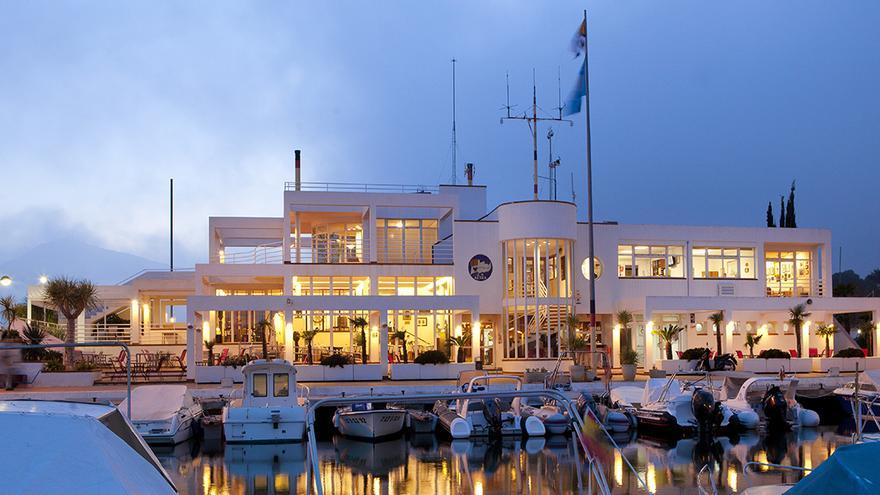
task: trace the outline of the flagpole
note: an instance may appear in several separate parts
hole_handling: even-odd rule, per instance
[[[587,189],[588,226],[589,264],[589,278],[590,298],[589,302],[590,316],[590,326],[591,348],[590,358],[591,368],[595,370],[596,334],[596,322],[595,265],[594,240],[593,209],[591,150],[590,111],[589,83],[587,11],[584,10],[584,82],[586,145]]]

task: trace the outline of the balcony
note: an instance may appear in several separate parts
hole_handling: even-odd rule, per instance
[[[393,184],[368,184],[348,183],[326,182],[301,182],[300,191],[327,192],[351,192],[374,193],[405,193],[428,194],[437,194],[440,188],[435,186],[417,185]],[[284,187],[284,191],[297,191],[295,182],[285,182]]]
[[[306,238],[299,248],[292,240],[290,250],[290,262],[312,264],[356,264],[369,263],[370,247],[365,239],[332,239],[322,240]],[[377,247],[377,262],[381,264],[453,264],[453,240],[449,238],[431,244],[395,242],[384,242]],[[218,264],[281,264],[284,260],[281,242],[277,242],[234,252],[221,252],[211,258],[211,263]]]

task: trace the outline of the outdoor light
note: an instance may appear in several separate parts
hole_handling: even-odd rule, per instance
[[[43,285],[47,284],[48,281],[48,277],[45,275],[40,275],[39,279],[39,283]]]
[[[12,284],[12,280],[9,276],[3,275],[5,276],[0,277],[0,286],[7,287],[11,285]]]

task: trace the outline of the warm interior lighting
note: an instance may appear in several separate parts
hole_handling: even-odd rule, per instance
[[[619,451],[615,449],[614,454],[613,468],[614,472],[614,479],[617,486],[623,486],[623,466],[622,457]]]

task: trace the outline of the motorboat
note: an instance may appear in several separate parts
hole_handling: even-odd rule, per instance
[[[438,421],[437,415],[430,411],[425,410],[422,406],[410,404],[387,404],[388,409],[396,409],[405,410],[407,414],[405,421],[405,428],[415,434],[424,433],[433,433],[436,429]]]
[[[521,397],[516,397],[508,402],[499,398],[491,399],[471,399],[465,398],[449,401],[439,400],[435,403],[433,411],[438,417],[441,427],[455,439],[461,439],[473,436],[510,435],[543,436],[547,433],[544,424],[538,417],[522,414]],[[484,392],[491,389],[502,391],[522,390],[522,378],[514,375],[479,375],[469,378],[466,383],[461,383],[469,375],[459,376],[459,385],[457,389],[469,393]]]
[[[333,424],[341,434],[346,436],[371,440],[389,437],[400,433],[403,429],[408,413],[405,409],[375,408],[371,403],[358,403],[337,409],[333,418]]]
[[[104,404],[33,400],[0,401],[0,429],[3,433],[3,440],[0,444],[0,456],[5,460],[0,466],[4,493],[54,493],[77,494],[112,493],[143,494],[177,494],[177,488],[159,461],[122,412],[111,404]]]
[[[203,414],[201,405],[194,400],[186,385],[163,385],[145,385],[134,388],[131,393],[131,421],[138,432],[148,444],[165,445],[174,445],[189,440],[200,427],[200,420]],[[124,411],[128,409],[128,399],[124,399],[118,407]]]
[[[810,427],[819,426],[819,415],[814,411],[802,407],[795,399],[798,383],[798,378],[750,377],[742,381],[729,375],[724,381],[721,389],[722,401],[735,414],[741,426],[747,429],[756,429],[761,422],[765,423],[768,429]]]
[[[296,383],[296,367],[282,359],[264,360],[260,359],[251,362],[242,368],[244,379],[241,398],[230,401],[223,409],[222,415],[224,439],[229,443],[264,443],[302,441],[305,431],[309,389]]]
[[[716,399],[709,386],[700,386],[700,380],[693,382],[681,382],[674,375],[668,379],[648,378],[637,403],[631,387],[620,387],[611,391],[612,400],[617,403],[619,408],[630,412],[637,418],[639,430],[646,429],[653,430],[657,433],[668,435],[686,435],[696,432],[712,432],[738,426],[738,420],[728,407]]]
[[[222,412],[228,401],[224,398],[218,398],[216,399],[204,400],[200,402],[203,410],[203,415],[200,422],[203,439],[208,442],[222,441],[223,437],[223,417]]]
[[[635,428],[637,425],[637,420],[633,412],[632,408],[626,408],[620,407],[619,401],[623,401],[628,404],[632,399],[622,399],[619,392],[615,395],[610,395],[606,397],[601,397],[598,402],[588,391],[581,391],[575,403],[578,413],[583,417],[589,408],[596,419],[602,423],[606,430],[610,433],[623,433]],[[640,394],[641,390],[634,386]]]
[[[568,430],[571,423],[571,419],[565,409],[557,405],[554,400],[550,400],[532,399],[537,402],[532,405],[528,399],[521,407],[521,414],[524,416],[530,416],[538,418],[543,424],[546,432],[552,435],[558,435],[565,434]]]

